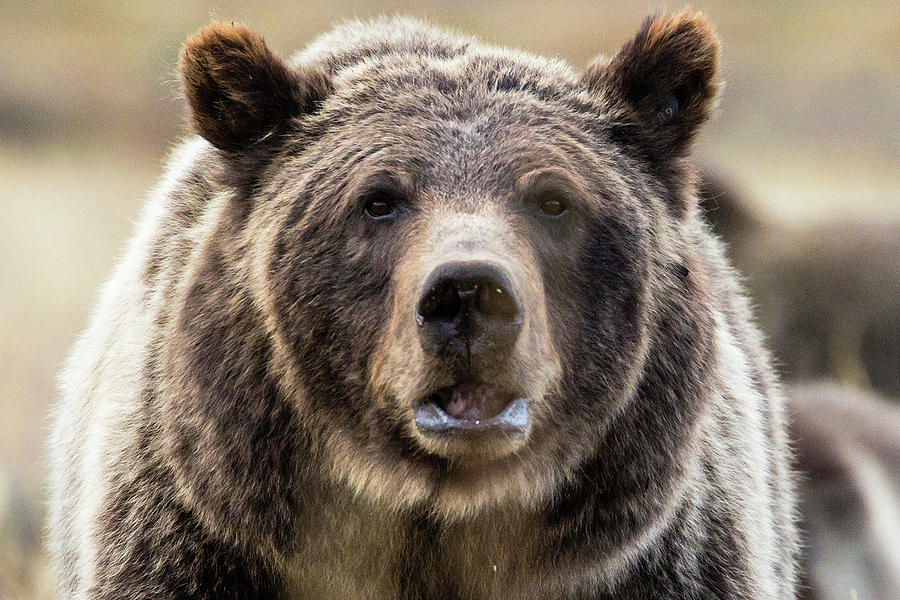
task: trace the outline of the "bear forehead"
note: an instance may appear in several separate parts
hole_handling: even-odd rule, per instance
[[[329,165],[328,174],[344,177],[348,172],[401,171],[409,177],[487,190],[511,187],[524,173],[541,168],[554,168],[567,172],[570,179],[603,179],[603,189],[624,192],[623,174],[633,172],[609,133],[618,118],[604,95],[586,92],[573,68],[562,60],[535,56],[525,52],[492,46],[409,18],[382,18],[371,21],[346,23],[320,37],[290,60],[295,67],[314,64],[326,72],[334,87],[315,114],[304,118],[291,145],[299,163],[317,162]]]
[[[327,73],[333,76],[348,68],[367,62],[374,62],[389,57],[420,57],[443,61],[463,58],[500,59],[539,71],[546,77],[553,77],[573,82],[576,76],[572,68],[563,61],[529,54],[521,51],[497,47],[482,43],[475,38],[439,28],[409,17],[382,18],[365,21],[353,21],[347,22],[320,36],[304,49],[294,55],[291,60],[294,65],[315,64],[324,67]]]
[[[543,98],[554,98],[570,92],[577,87],[577,76],[572,68],[563,61],[483,44],[473,38],[446,31],[411,18],[381,18],[366,22],[349,22],[322,36],[292,58],[293,66],[314,64],[324,69],[338,90],[352,88],[368,88],[388,94],[407,91],[436,90],[446,93],[463,92],[470,96],[480,91],[529,91]]]
[[[307,135],[296,138],[293,153],[299,168],[309,164],[328,165],[324,172],[315,168],[315,179],[345,178],[348,173],[382,177],[389,173],[409,179],[417,187],[427,180],[436,185],[452,184],[470,191],[514,187],[529,173],[546,173],[542,180],[564,182],[582,190],[598,186],[621,193],[627,188],[622,178],[635,169],[604,130],[607,121],[596,116],[589,127],[575,114],[518,89],[510,93],[494,91],[460,94],[440,90],[420,88],[418,94],[396,94],[385,97],[385,90],[340,92],[326,101],[321,113],[306,123]],[[309,179],[291,169],[291,177]]]

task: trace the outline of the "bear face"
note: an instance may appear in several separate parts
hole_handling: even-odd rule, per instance
[[[455,518],[513,498],[526,506],[545,500],[586,456],[648,375],[648,355],[672,340],[666,324],[676,318],[692,337],[679,362],[703,364],[709,353],[707,301],[690,264],[697,260],[682,228],[690,211],[683,158],[696,126],[704,120],[715,92],[715,40],[703,20],[686,14],[647,22],[639,35],[612,60],[598,59],[580,78],[562,64],[523,55],[484,50],[463,40],[454,43],[426,28],[401,40],[415,48],[349,41],[317,58],[314,48],[293,67],[271,54],[259,38],[242,27],[218,25],[203,31],[185,47],[182,70],[196,128],[222,153],[222,180],[241,199],[242,218],[253,224],[254,295],[269,334],[279,389],[292,399],[336,476],[367,497],[406,507],[427,502],[434,512]],[[668,365],[688,383],[695,374],[691,366]],[[680,407],[688,422],[698,416],[700,401]],[[415,25],[396,21],[385,25],[385,32]],[[689,428],[672,444],[687,444]]]
[[[469,504],[479,488],[518,478],[516,493],[526,498],[535,492],[534,482],[568,436],[549,436],[542,429],[561,419],[564,379],[563,364],[575,365],[585,346],[602,344],[610,350],[599,367],[613,380],[608,398],[618,397],[634,378],[641,344],[642,276],[648,267],[634,209],[592,200],[601,197],[597,179],[585,181],[582,173],[613,171],[591,152],[566,159],[555,148],[572,140],[564,132],[550,127],[542,139],[524,140],[522,124],[503,117],[527,92],[517,92],[508,102],[494,97],[470,113],[483,115],[484,123],[462,123],[449,115],[385,115],[381,123],[372,123],[363,139],[392,141],[382,149],[363,149],[355,160],[346,161],[344,144],[360,135],[357,126],[331,130],[304,152],[300,168],[280,168],[281,172],[306,172],[313,164],[337,165],[321,177],[278,186],[302,197],[285,198],[286,220],[278,220],[269,263],[272,322],[295,365],[314,415],[328,415],[328,432],[337,423],[362,437],[364,460],[347,460],[347,440],[339,440],[332,454],[354,485],[365,486],[362,473],[385,471],[388,465],[407,465],[408,470],[393,468],[403,480],[390,485],[374,480],[371,492],[418,484],[408,501],[421,501],[437,483]],[[433,410],[443,417],[454,400],[466,416],[437,431],[429,431],[419,408],[437,402]],[[502,413],[524,399],[525,421],[474,431],[467,429]],[[608,301],[592,315],[581,309],[601,281]],[[532,444],[546,444],[542,459],[529,464],[509,455],[536,450]],[[472,307],[463,306],[458,288],[474,278]],[[435,326],[457,330],[437,335],[439,348],[433,348],[426,330]],[[505,329],[516,328],[513,339],[500,344]],[[429,90],[420,88],[406,93],[419,98]],[[602,190],[610,197],[628,190]],[[572,167],[573,158],[585,165],[579,171]],[[363,448],[379,448],[372,457]],[[431,316],[423,305],[433,301]]]

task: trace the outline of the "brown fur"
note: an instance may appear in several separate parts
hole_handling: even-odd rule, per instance
[[[71,360],[56,430],[55,556],[60,570],[72,568],[65,590],[87,597],[296,598],[788,598],[793,592],[792,496],[778,389],[742,296],[718,247],[696,214],[687,153],[714,95],[715,38],[702,18],[689,14],[652,19],[607,67],[596,62],[582,78],[561,62],[494,48],[404,19],[345,24],[283,65],[243,28],[216,25],[186,46],[182,72],[201,140],[187,144],[151,202],[144,226],[103,301],[96,320]],[[520,332],[504,354],[437,355],[425,351],[413,312],[428,277],[450,261],[486,261],[503,271],[523,307]],[[526,399],[530,418],[521,432],[476,438],[432,436],[416,426],[415,411],[439,387],[475,381]],[[366,214],[372,198],[389,198],[394,211],[384,219]],[[565,203],[567,211],[552,217],[541,209],[547,199]],[[660,120],[657,99],[679,103]]]
[[[227,151],[236,151],[261,141],[289,118],[312,110],[330,90],[327,80],[322,73],[313,68],[289,69],[285,63],[270,51],[260,36],[241,25],[215,23],[188,39],[181,55],[180,71],[187,100],[195,128],[217,148]]]
[[[613,105],[624,109],[620,119],[623,125],[628,124],[621,133],[622,138],[634,143],[639,152],[647,154],[663,167],[673,166],[672,160],[683,155],[699,128],[709,117],[719,86],[716,78],[718,42],[710,26],[699,14],[686,9],[668,19],[648,18],[637,35],[609,61],[601,57],[588,67],[582,77],[582,82],[586,87],[614,91]],[[676,160],[672,185],[689,184]]]

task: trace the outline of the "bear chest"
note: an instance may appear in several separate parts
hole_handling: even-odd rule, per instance
[[[454,598],[508,598],[511,590],[518,590],[514,597],[529,598],[541,576],[536,544],[541,539],[536,523],[502,514],[492,514],[469,522],[438,526],[421,520],[379,511],[370,506],[344,501],[322,506],[305,520],[300,549],[287,563],[285,577],[291,598],[344,599],[352,600]]]

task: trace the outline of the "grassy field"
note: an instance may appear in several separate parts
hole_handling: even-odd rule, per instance
[[[11,2],[0,7],[0,202],[4,216],[0,228],[0,519],[6,515],[25,538],[37,535],[27,520],[41,521],[43,511],[44,451],[48,410],[55,396],[55,376],[66,352],[85,323],[95,293],[125,243],[143,195],[159,173],[168,145],[186,132],[173,71],[182,39],[214,17],[243,20],[264,34],[272,47],[287,55],[339,19],[383,13],[409,13],[479,35],[492,42],[563,57],[582,67],[598,52],[613,53],[648,13],[680,9],[679,3],[530,2],[332,2],[319,5],[279,1],[257,6],[243,2],[88,3],[65,0],[57,2]],[[694,2],[717,26],[723,43],[722,74],[726,84],[719,114],[700,139],[698,156],[732,178],[774,218],[797,222],[850,218],[900,221],[900,69],[900,15],[894,2]],[[38,569],[18,565],[36,546],[20,543],[0,524],[0,598],[44,596],[48,588]]]

